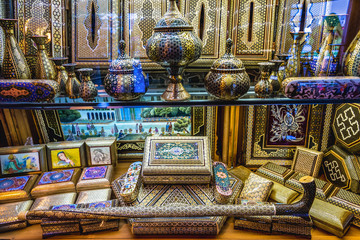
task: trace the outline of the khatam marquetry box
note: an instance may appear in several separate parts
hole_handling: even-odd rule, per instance
[[[284,185],[286,181],[294,172],[291,170],[283,166],[270,162],[269,162],[257,169],[256,173],[261,176],[265,177],[269,179]]]
[[[4,232],[27,227],[27,221],[19,220],[18,218],[18,214],[23,211],[27,211],[29,210],[31,206],[33,201],[32,200],[28,200],[26,201],[3,204],[0,205],[0,232]]]
[[[106,165],[104,166],[96,166],[84,168],[81,174],[78,182],[76,186],[76,190],[77,192],[89,190],[99,189],[106,188],[110,187],[111,183],[111,179],[113,174],[113,166],[111,165]]]
[[[114,189],[115,194],[120,201],[120,205],[133,206],[147,206],[196,205],[212,205],[217,204],[215,198],[213,188],[214,188],[213,184],[197,184],[171,185],[160,184],[156,185],[141,185],[137,198],[132,204],[126,204],[122,202],[118,190]],[[132,218],[128,220],[133,234],[181,234],[204,235],[215,235],[219,233],[227,217],[221,216],[219,217],[192,217],[170,218],[163,217],[155,218]],[[230,183],[233,193],[228,202],[230,205],[237,198],[243,185],[242,181],[231,174],[229,174]]]
[[[334,185],[330,183],[317,178],[314,178],[314,179],[316,186],[316,190],[315,197],[326,201],[327,197],[330,195],[334,188]],[[295,190],[299,192],[303,192],[304,191],[302,186],[299,180],[306,175],[302,173],[296,173],[286,181],[285,186]]]
[[[66,169],[62,170],[48,172],[45,172],[41,174],[36,183],[34,188],[31,191],[32,197],[36,198],[40,197],[54,194],[71,192],[75,192],[75,187],[79,177],[81,170],[79,169]]]
[[[323,153],[318,151],[302,147],[297,146],[296,149],[294,156],[292,165],[291,170],[295,172],[299,172],[310,176],[317,177],[320,169],[323,157]]]
[[[104,189],[100,189],[83,191],[79,193],[76,202],[76,204],[83,204],[110,200],[112,191],[111,192],[111,188],[106,188]]]
[[[360,193],[360,160],[358,155],[351,154],[336,145],[332,146],[325,152],[324,157],[323,164],[322,164],[325,176],[327,180],[339,188],[348,189],[353,192]]]
[[[26,176],[10,177],[4,178],[0,178],[0,204],[5,203],[18,201],[22,201],[31,199],[30,192],[31,189],[36,181],[38,175],[28,175]]]
[[[360,195],[350,192],[340,188],[336,188],[329,198],[328,197],[328,202],[335,205],[343,208],[350,211],[354,214],[354,218],[352,222],[352,224],[358,227],[360,227]]]
[[[145,144],[145,151],[141,175],[143,183],[148,184],[210,184],[212,177],[212,167],[209,152],[209,143],[207,137],[147,137]]]
[[[269,233],[271,233],[271,225],[272,227],[271,220],[271,216],[250,216],[248,217],[235,218],[234,221],[234,229],[240,230],[243,229],[247,229]]]

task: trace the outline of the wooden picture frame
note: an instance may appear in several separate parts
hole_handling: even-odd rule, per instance
[[[29,146],[16,146],[0,148],[0,176],[4,177],[34,174],[39,174],[43,172],[47,171],[46,151],[44,143],[39,145]]]
[[[92,166],[111,165],[116,166],[117,160],[116,138],[114,137],[106,137],[104,138],[90,138],[86,139],[85,144],[86,144],[87,162],[88,166]]]
[[[84,141],[65,141],[61,142],[48,143],[47,145],[48,167],[49,171],[61,169],[77,168],[81,168],[86,166],[85,158],[86,158],[84,147]]]

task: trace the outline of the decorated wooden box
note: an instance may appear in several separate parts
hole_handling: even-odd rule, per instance
[[[209,143],[207,137],[147,137],[145,144],[145,151],[141,175],[142,177],[142,181],[146,184],[210,184],[212,177],[212,167],[209,152]]]
[[[47,143],[47,147],[48,169],[51,170],[86,167],[86,163],[85,158],[86,158],[84,146],[84,141],[65,141],[61,142],[57,142]]]
[[[350,103],[345,103],[347,104],[342,104],[336,108],[336,109],[332,124],[332,127],[336,141],[339,144],[344,148],[351,152],[355,153],[360,151],[360,104]]]
[[[328,181],[340,188],[347,189],[351,191],[356,193],[360,193],[360,163],[359,156],[349,153],[346,151],[335,145],[327,150],[324,155],[324,159],[322,165],[327,182]]]
[[[248,216],[250,217],[246,217],[238,218],[234,219],[234,229],[238,229],[239,230],[243,229],[247,229],[264,232],[271,233],[271,216]]]
[[[65,169],[61,170],[48,172],[45,172],[41,174],[36,183],[35,186],[31,191],[32,197],[36,198],[40,197],[54,194],[71,192],[75,192],[75,187],[79,177],[80,173],[80,169]]]
[[[356,194],[340,188],[336,188],[329,198],[328,197],[328,202],[335,205],[343,208],[350,211],[354,214],[354,218],[352,222],[355,226],[360,227],[360,195]]]
[[[131,164],[126,174],[113,181],[112,186],[113,190],[118,192],[122,200],[126,203],[130,203],[134,201],[137,197],[141,183],[140,173],[142,164],[141,162],[136,162]]]
[[[232,189],[230,183],[229,175],[227,170],[227,166],[224,163],[220,162],[214,162],[213,165],[214,176],[215,182],[214,195],[217,202],[221,204],[226,204],[230,198],[233,194]]]
[[[17,175],[38,174],[42,172],[47,171],[46,152],[45,145],[41,144],[42,145],[26,146],[17,146],[0,148],[0,167],[1,171],[0,176],[13,176]]]
[[[302,173],[310,176],[317,177],[320,169],[323,157],[323,153],[312,149],[297,146],[295,152],[291,169],[292,171]]]
[[[273,216],[271,217],[272,221],[272,233],[277,234],[275,233],[286,234],[290,234],[303,236],[309,238],[311,238],[311,232],[313,225],[313,221],[309,218],[305,218],[294,216]]]
[[[314,178],[316,186],[316,192],[315,197],[324,200],[326,200],[329,195],[330,195],[334,188],[334,187],[335,186],[330,183],[317,178]],[[306,175],[302,173],[296,173],[286,181],[285,186],[295,190],[299,192],[303,192],[303,188],[300,183],[299,180]]]
[[[14,177],[0,178],[0,204],[5,203],[11,202],[22,201],[31,199],[30,191],[37,179],[38,175],[29,175],[25,176],[20,176]]]
[[[111,165],[106,165],[104,166],[98,166],[88,167],[83,169],[78,182],[76,186],[76,190],[77,192],[96,189],[109,188],[111,184],[111,180],[113,173],[113,166]]]
[[[111,190],[110,188],[106,188],[104,189],[100,189],[83,191],[79,193],[77,199],[75,203],[78,204],[83,204],[110,200],[112,191]]]
[[[214,188],[213,184],[203,184],[167,185],[161,184],[163,185],[141,185],[137,199],[133,203],[129,204],[121,203],[121,197],[117,191],[114,191],[121,204],[129,206],[161,206],[184,205],[212,205],[217,204],[215,198],[213,188]],[[161,217],[157,218],[133,218],[128,220],[132,233],[141,235],[146,234],[182,234],[205,235],[215,235],[219,233],[226,220],[226,217],[190,217],[172,218]],[[230,184],[233,194],[229,200],[229,204],[233,203],[235,199],[238,195],[243,185],[239,179],[230,174],[229,173]]]
[[[36,210],[48,210],[52,208],[50,207],[57,205],[61,205],[74,204],[76,199],[76,195],[78,195],[74,192],[70,193],[68,193],[56,194],[48,196],[40,197],[35,199],[33,204],[30,209],[31,211]],[[41,223],[41,220],[28,220],[29,224],[36,224]]]
[[[117,162],[117,155],[116,138],[114,137],[104,137],[102,138],[89,138],[85,140],[86,148],[87,162],[88,166],[110,165],[114,165],[115,166]]]
[[[256,173],[261,176],[263,176],[265,177],[281,184],[285,184],[286,181],[294,172],[287,168],[271,162],[269,162],[257,169]]]
[[[32,200],[28,200],[26,201],[18,202],[3,204],[0,205],[0,232],[4,232],[18,229],[25,228],[27,225],[27,221],[19,220],[18,218],[18,214],[23,211],[28,211],[30,208],[33,202]]]

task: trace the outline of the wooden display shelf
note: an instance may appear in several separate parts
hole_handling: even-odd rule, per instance
[[[169,239],[220,239],[228,240],[241,239],[247,240],[245,239],[302,239],[295,235],[276,235],[262,234],[259,232],[248,230],[235,230],[233,226],[233,218],[229,218],[223,227],[220,233],[216,236],[212,236],[166,235],[146,235],[142,236],[138,235],[136,236],[132,234],[128,225],[124,220],[121,219],[119,231],[110,231],[84,235],[66,235],[53,237],[48,239],[62,239],[66,240],[73,239],[98,239],[96,240],[105,239],[146,239],[150,240]],[[0,240],[6,239],[25,240],[33,240],[42,238],[42,231],[40,225],[38,224],[20,230],[3,233],[0,233]],[[339,238],[320,229],[314,228],[312,231],[312,239],[323,240],[335,240]],[[360,228],[351,226],[350,230],[343,239],[360,240]],[[121,175],[127,171],[130,162],[121,162],[115,169],[115,178]]]

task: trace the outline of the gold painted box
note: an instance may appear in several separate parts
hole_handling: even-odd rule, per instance
[[[350,192],[340,188],[336,188],[328,199],[328,202],[335,205],[343,208],[350,211],[354,214],[354,218],[352,222],[352,224],[358,227],[360,227],[360,195]]]
[[[315,226],[339,237],[343,237],[346,234],[350,227],[350,223],[354,216],[351,212],[340,207],[334,205],[330,203],[317,199],[315,199],[309,213],[313,221]]]
[[[110,200],[112,191],[111,190],[110,188],[104,188],[106,189],[101,189],[93,190],[83,191],[79,193],[76,202],[76,204],[83,204]]]
[[[88,166],[111,165],[116,166],[117,160],[117,155],[116,138],[114,137],[106,137],[102,138],[89,138],[85,140],[86,148],[87,162]]]
[[[52,206],[59,205],[74,204],[76,199],[76,195],[78,195],[74,192],[70,193],[68,193],[56,194],[48,196],[40,197],[34,200],[34,202],[30,209],[31,211],[38,210],[49,210]],[[41,223],[41,220],[28,220],[29,224],[36,224]]]
[[[38,175],[29,175],[25,176],[20,176],[14,177],[0,178],[0,204],[5,203],[18,201],[22,201],[31,199],[30,191],[37,179]]]
[[[82,219],[84,220],[80,220],[81,233],[84,234],[103,231],[116,231],[120,228],[119,227],[120,220],[112,220],[104,221],[98,220]],[[81,206],[81,208],[99,208],[118,207],[119,205],[119,201],[117,200],[108,200],[110,201],[105,201],[90,203]]]
[[[76,190],[77,192],[89,190],[99,189],[106,188],[110,187],[113,174],[113,166],[111,165],[107,165],[103,166],[98,166],[88,167],[84,168],[81,174],[78,182],[76,186]]]
[[[0,205],[0,232],[4,232],[18,229],[25,228],[27,225],[27,221],[19,220],[18,218],[18,214],[23,211],[27,211],[29,210],[31,206],[33,201],[32,200],[28,200],[26,201],[3,204]]]
[[[42,235],[44,239],[45,238],[61,235],[76,234],[80,234],[80,221],[78,220],[68,220],[64,221],[62,220],[58,220],[42,219],[41,222],[41,226],[43,233]],[[50,209],[53,210],[63,210],[79,208],[81,207],[81,205],[75,204],[66,204],[64,205],[60,205],[54,206]]]
[[[47,147],[48,169],[51,170],[86,167],[86,163],[85,158],[86,158],[84,141],[64,141],[62,142],[57,142],[47,143]]]
[[[6,147],[0,148],[0,168],[1,170],[0,175],[4,177],[7,176],[23,175],[30,174],[39,174],[43,172],[47,171],[46,152],[45,145],[41,144],[42,145],[26,146],[18,146]]]
[[[207,137],[147,137],[145,143],[145,150],[141,176],[144,184],[210,184],[212,177],[212,168],[209,151],[209,141]]]
[[[316,186],[316,190],[315,197],[326,201],[327,197],[330,195],[334,188],[334,185],[330,183],[317,178],[314,178]],[[299,180],[306,175],[302,173],[296,173],[286,181],[285,186],[295,190],[299,192],[303,193],[303,188]]]
[[[348,189],[353,192],[360,193],[360,160],[358,155],[351,154],[346,151],[335,145],[329,148],[325,153],[323,162],[322,166],[324,171],[325,177],[327,180],[339,188]]]
[[[261,176],[265,177],[269,179],[284,185],[287,179],[293,175],[294,173],[293,171],[283,166],[270,162],[269,162],[257,169],[256,173]]]
[[[130,206],[160,206],[183,205],[212,205],[217,204],[215,198],[213,191],[213,184],[205,184],[165,185],[141,185],[137,199],[132,204],[125,204],[121,202],[121,198],[115,190],[115,194],[120,201],[120,204]],[[144,234],[166,234],[170,235],[175,234],[212,235],[218,234],[226,220],[226,217],[221,216],[219,217],[192,217],[170,218],[163,217],[159,218],[132,218],[128,220],[132,233],[141,235]],[[231,186],[233,193],[229,200],[229,204],[233,203],[235,199],[239,194],[243,185],[242,181],[230,174],[229,176]]]
[[[123,202],[128,203],[134,202],[138,195],[140,184],[141,186],[141,181],[140,174],[142,163],[140,162],[136,162],[131,164],[125,176],[121,176],[115,180],[114,180],[112,184],[112,188],[116,191],[121,198]]]
[[[42,173],[36,182],[35,187],[31,191],[31,196],[35,198],[54,194],[71,192],[75,192],[75,187],[79,177],[81,169],[64,169],[62,170],[47,172]]]

